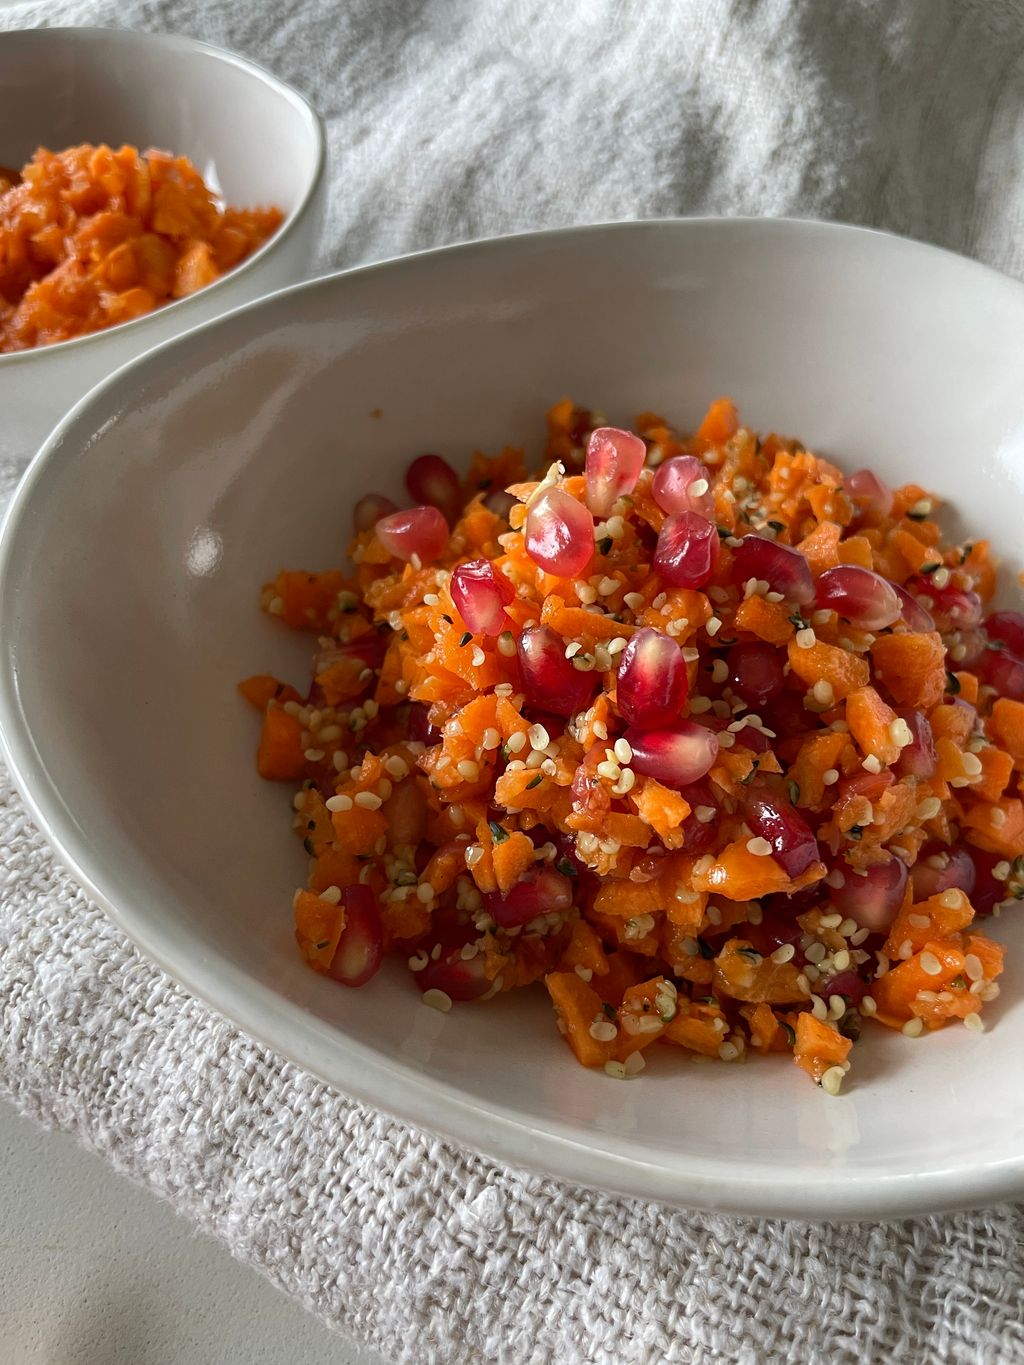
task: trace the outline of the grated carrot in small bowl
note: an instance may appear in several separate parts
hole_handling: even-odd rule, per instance
[[[978,926],[1024,892],[1024,614],[987,609],[996,581],[987,541],[946,542],[933,494],[913,484],[893,490],[868,469],[846,474],[793,440],[754,434],[722,397],[689,436],[647,412],[626,432],[566,400],[549,411],[544,465],[530,478],[522,450],[475,456],[464,480],[438,455],[419,456],[408,469],[409,509],[371,492],[355,508],[350,570],[283,571],[262,590],[263,611],[317,638],[310,682],[299,688],[261,674],[239,685],[263,717],[256,764],[263,778],[295,784],[294,825],[310,859],[308,885],[294,896],[297,942],[310,967],[350,987],[369,982],[387,954],[404,961],[425,1003],[444,1010],[521,988],[547,988],[557,1027],[579,1062],[622,1080],[639,1074],[654,1048],[737,1063],[751,1053],[787,1053],[826,1093],[838,1093],[865,1020],[915,1037],[956,1022],[976,1031],[998,990],[1004,949]]]

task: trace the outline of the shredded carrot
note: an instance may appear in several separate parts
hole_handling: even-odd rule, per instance
[[[547,988],[559,1029],[580,1062],[621,1080],[687,1051],[731,1063],[751,1052],[784,1051],[830,1095],[846,1081],[852,1041],[870,1021],[914,1035],[956,1022],[977,1029],[1003,966],[1003,949],[976,924],[1024,893],[1024,615],[983,616],[995,582],[987,543],[947,544],[930,493],[915,484],[892,490],[864,471],[855,479],[786,438],[750,432],[729,399],[716,399],[692,436],[645,412],[635,434],[606,428],[567,398],[548,412],[545,460],[532,474],[521,450],[475,455],[466,481],[433,455],[429,485],[440,509],[424,506],[359,529],[350,548],[353,570],[282,571],[262,589],[267,615],[320,638],[309,685],[295,689],[264,673],[238,685],[263,716],[257,763],[262,776],[297,784],[293,823],[312,865],[293,907],[300,949],[314,969],[360,985],[386,951],[404,958],[428,1006],[487,999],[504,991]]]

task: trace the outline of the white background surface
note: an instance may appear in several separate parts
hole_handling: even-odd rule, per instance
[[[378,1365],[382,1359],[330,1331],[252,1271],[233,1260],[221,1246],[194,1231],[165,1204],[116,1173],[66,1135],[45,1131],[0,1101],[0,1359],[7,1365],[257,1365]]]

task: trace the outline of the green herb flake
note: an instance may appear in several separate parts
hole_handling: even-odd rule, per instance
[[[922,564],[920,568],[921,575],[930,575],[935,573],[943,566],[941,560],[933,563]]]
[[[329,940],[324,940],[319,942],[314,945],[316,950],[322,950],[329,946]]]
[[[611,536],[606,536],[597,542],[597,550],[603,555],[607,555],[611,550],[614,542]]]
[[[789,622],[798,630],[807,629],[809,624],[800,614],[795,612],[788,617]]]
[[[472,642],[473,637],[471,632],[467,631],[462,636],[459,643],[461,648]]]
[[[555,865],[556,869],[565,876],[574,877],[577,875],[577,870],[573,862],[568,857],[564,857],[557,861]]]
[[[615,1022],[617,1017],[617,1013],[615,1008],[610,1004],[605,1001],[602,1005],[603,1012],[610,1021]]]
[[[498,822],[492,821],[488,823],[491,833],[494,844],[500,844],[506,841],[509,837],[509,833]]]
[[[961,692],[961,685],[955,674],[952,671],[946,670],[946,690],[955,696]]]
[[[965,989],[967,984],[965,978],[962,974],[958,974],[949,984],[950,988],[953,989],[961,990]]]
[[[732,533],[728,528],[724,528],[721,526],[717,526],[716,529],[720,539],[724,541],[731,537]]]
[[[712,960],[716,956],[715,951],[702,937],[698,936],[696,940],[701,957],[706,960]]]
[[[755,758],[752,762],[750,769],[745,776],[740,779],[740,785],[746,785],[750,784],[758,771],[759,759]]]
[[[855,841],[859,841],[862,837],[863,831],[863,827],[857,825],[853,825],[846,832],[848,838]]]
[[[527,785],[526,790],[531,790],[540,785],[543,780],[543,776],[539,774],[531,780]]]
[[[796,1040],[796,1033],[792,1026],[787,1022],[783,1020],[778,1020],[779,1026],[783,1031],[786,1037],[789,1046],[795,1046]]]
[[[737,953],[756,965],[761,963],[762,959],[762,955],[755,949],[751,947],[741,947],[736,950]]]
[[[905,514],[910,519],[917,522],[924,522],[928,517],[930,512],[919,511],[912,509],[908,509]]]
[[[315,848],[312,839],[307,836],[303,841],[303,846],[306,852],[312,857],[316,856],[315,853]]]
[[[765,524],[778,534],[782,533],[786,528],[784,523],[774,520],[770,520]]]

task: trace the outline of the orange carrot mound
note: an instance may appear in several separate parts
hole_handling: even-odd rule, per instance
[[[389,952],[406,963],[425,1004],[445,1010],[544,985],[566,1045],[599,1085],[687,1055],[738,1063],[749,1054],[786,1053],[829,1096],[845,1084],[854,1039],[873,1022],[917,1037],[953,1024],[980,1030],[1005,957],[983,921],[1024,894],[1024,662],[1024,616],[982,617],[995,585],[987,542],[947,543],[930,493],[915,484],[889,491],[875,476],[853,478],[788,438],[751,432],[730,399],[716,399],[691,435],[646,412],[631,432],[592,436],[599,419],[567,398],[551,408],[541,459],[510,447],[493,457],[477,451],[465,479],[436,455],[414,462],[407,484],[435,501],[359,527],[350,545],[350,568],[284,569],[263,586],[260,605],[273,623],[317,637],[309,683],[293,687],[264,672],[237,687],[261,718],[256,764],[262,777],[293,784],[292,821],[309,869],[292,907],[299,949],[312,968],[347,985],[365,985]],[[164,167],[144,195],[155,230],[142,246],[105,208],[81,228],[119,244],[104,267],[123,284],[121,308],[143,307],[138,290],[196,288],[234,260],[253,224],[237,213],[214,225],[186,171]],[[683,492],[693,509],[689,532],[703,545],[699,565],[675,518]]]

